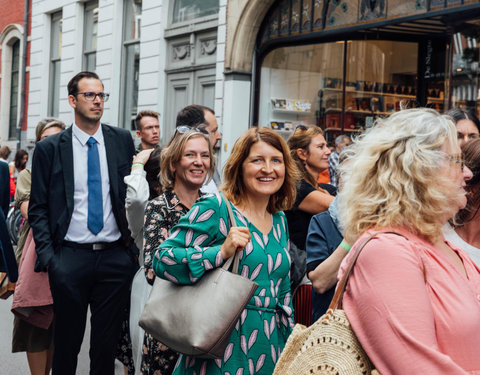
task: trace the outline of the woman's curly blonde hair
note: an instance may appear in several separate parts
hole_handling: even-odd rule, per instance
[[[451,168],[450,164],[446,164],[446,149],[454,150],[456,146],[456,129],[451,119],[430,109],[419,108],[404,110],[393,114],[387,118],[378,120],[372,128],[356,139],[353,145],[348,148],[348,163],[343,163],[340,167],[343,181],[342,190],[339,195],[339,203],[344,229],[351,237],[357,237],[370,228],[380,229],[391,227],[402,227],[432,242],[441,232],[441,228],[452,211],[459,194],[459,190],[450,179],[443,177],[440,172],[441,168]]]

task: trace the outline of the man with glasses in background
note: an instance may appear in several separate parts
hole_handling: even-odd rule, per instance
[[[108,97],[98,76],[91,72],[80,72],[68,82],[68,102],[74,110],[75,120],[71,127],[38,143],[33,157],[31,194],[28,214],[35,241],[38,258],[35,268],[37,272],[47,271],[54,302],[55,320],[53,374],[72,375],[76,373],[77,360],[84,334],[88,307],[91,311],[90,374],[114,375],[114,354],[129,296],[130,283],[137,266],[132,246],[133,242],[127,223],[124,210],[126,189],[123,179],[129,172],[135,148],[129,131],[99,123],[104,109],[104,103]]]

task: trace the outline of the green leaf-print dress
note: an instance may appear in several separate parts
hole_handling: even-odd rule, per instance
[[[247,226],[252,234],[252,238],[240,255],[239,273],[258,283],[258,288],[237,323],[225,352],[223,359],[211,360],[191,357],[184,355],[180,356],[173,374],[212,375],[220,374],[235,375],[272,374],[277,361],[294,324],[290,288],[289,272],[290,262],[288,247],[288,231],[283,211],[273,214],[273,226],[268,234],[263,234],[240,213],[233,205],[237,226]],[[153,259],[153,268],[158,276],[179,284],[193,284],[207,271],[223,265],[220,249],[226,237],[228,229],[228,213],[225,201],[217,194],[202,197],[171,231],[171,236],[161,244]]]

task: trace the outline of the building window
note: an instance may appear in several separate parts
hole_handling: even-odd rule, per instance
[[[123,87],[121,92],[123,92],[121,120],[120,121],[124,128],[131,130],[135,130],[134,121],[137,112],[138,94],[139,69],[140,59],[140,38],[141,12],[142,0],[125,0],[123,36],[123,54],[122,58],[123,74]]]
[[[97,41],[98,19],[98,1],[91,1],[85,4],[84,19],[84,35],[83,58],[83,69],[87,71],[95,71],[96,67],[96,57]]]
[[[172,23],[175,23],[189,21],[194,19],[211,15],[216,15],[219,10],[219,0],[204,0],[200,1],[196,0],[176,0],[174,3],[173,12]]]
[[[9,134],[9,139],[16,139],[17,135],[18,105],[19,83],[20,69],[20,40],[17,39],[12,46],[12,57],[11,74],[10,97]]]
[[[51,39],[50,50],[50,70],[49,111],[49,116],[58,117],[59,113],[60,80],[62,37],[62,12],[58,12],[51,15],[51,34],[50,41]]]

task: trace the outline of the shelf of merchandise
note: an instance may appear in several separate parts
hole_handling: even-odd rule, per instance
[[[416,100],[416,96],[407,94],[399,93],[389,93],[370,91],[350,90],[346,90],[345,93],[348,94],[353,94],[366,95],[375,96],[392,97],[396,97],[404,99]],[[438,103],[444,102],[445,98],[431,97],[427,97],[427,102],[440,102]],[[342,93],[343,91],[342,89],[334,88],[324,88],[323,90],[327,92],[330,91],[336,93]]]
[[[346,115],[348,113],[360,114],[369,115],[388,115],[392,113],[394,112],[385,112],[377,111],[371,112],[373,111],[354,110],[350,109],[346,109],[345,111]],[[342,112],[342,109],[340,108],[329,108],[325,110],[325,113],[331,113],[329,112],[337,113]]]
[[[297,115],[312,115],[312,112],[310,111],[301,111],[289,110],[283,109],[275,108],[271,111],[274,113],[294,114]]]

